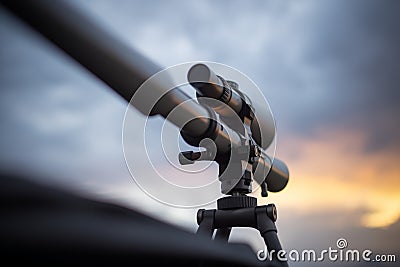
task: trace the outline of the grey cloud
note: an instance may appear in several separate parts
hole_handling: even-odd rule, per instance
[[[353,128],[360,129],[368,135],[371,144],[369,149],[387,148],[393,145],[398,147],[400,143],[398,138],[400,126],[396,116],[399,112],[397,102],[399,95],[400,78],[395,72],[399,67],[400,52],[398,48],[400,44],[399,33],[400,20],[394,10],[398,10],[399,2],[389,1],[382,2],[374,1],[343,2],[317,2],[308,14],[293,30],[301,33],[294,36],[290,43],[297,48],[299,54],[292,69],[279,69],[275,72],[286,72],[288,81],[293,77],[300,77],[298,84],[286,83],[284,79],[276,81],[287,93],[289,100],[285,104],[287,111],[282,111],[279,107],[279,99],[273,97],[272,106],[278,107],[277,112],[283,115],[277,123],[284,124],[285,130],[307,134],[312,133],[314,129],[319,127],[334,128]]]

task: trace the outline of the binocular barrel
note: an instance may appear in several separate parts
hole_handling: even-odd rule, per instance
[[[265,149],[272,143],[275,137],[275,124],[271,113],[268,107],[262,105],[257,102],[252,103],[251,99],[239,89],[239,85],[233,81],[227,81],[222,77],[219,76],[205,64],[199,63],[191,67],[187,76],[188,80],[192,86],[196,89],[198,101],[202,104],[202,98],[210,98],[219,100],[220,104],[213,104],[212,108],[220,115],[227,120],[234,116],[238,116],[241,112],[244,105],[249,105],[255,114],[255,117],[252,122],[251,127],[252,134],[254,139],[258,145]]]

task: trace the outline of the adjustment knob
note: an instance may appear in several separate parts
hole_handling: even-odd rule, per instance
[[[267,206],[266,213],[267,211],[267,215],[274,223],[277,219],[277,209],[275,205],[273,204],[268,204]]]
[[[222,198],[217,200],[217,206],[219,210],[235,209],[240,208],[244,208],[253,207],[257,206],[257,199],[254,197],[250,197],[245,195],[241,195],[239,196],[231,196]]]

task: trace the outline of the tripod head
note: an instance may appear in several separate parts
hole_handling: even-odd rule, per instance
[[[204,160],[217,162],[219,167],[219,179],[221,183],[221,193],[236,196],[245,195],[252,192],[252,183],[255,179],[261,186],[261,196],[266,197],[268,191],[275,192],[281,191],[287,185],[289,173],[286,165],[277,159],[273,160],[264,151],[262,144],[270,145],[274,138],[275,132],[274,124],[266,129],[261,127],[255,115],[255,110],[248,96],[239,90],[239,86],[236,82],[227,80],[216,74],[206,64],[196,64],[190,68],[187,76],[189,82],[196,90],[197,101],[209,111],[212,127],[202,136],[193,137],[187,132],[181,129],[181,135],[186,142],[191,145],[206,148],[201,152],[186,151],[180,153],[179,160],[182,165],[191,164],[195,162]],[[226,131],[230,139],[234,141],[221,148],[217,133]],[[231,133],[226,129],[235,131]],[[266,138],[266,142],[261,137]]]

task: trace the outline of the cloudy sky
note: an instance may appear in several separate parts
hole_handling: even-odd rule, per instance
[[[326,248],[334,245],[339,236],[346,238],[352,248],[369,248],[378,253],[396,253],[400,258],[398,240],[400,233],[400,125],[398,116],[400,109],[400,32],[399,1],[254,1],[250,3],[243,1],[158,1],[150,4],[145,1],[96,1],[71,1],[115,35],[159,64],[166,67],[188,61],[214,61],[229,65],[243,72],[257,84],[268,100],[277,124],[277,156],[288,164],[291,175],[289,185],[284,191],[259,200],[260,204],[274,202],[278,207],[279,214],[278,229],[284,246],[288,248]],[[47,177],[44,182],[56,184],[92,196],[114,201],[137,209],[190,230],[195,230],[195,209],[181,209],[163,205],[142,192],[135,184],[126,166],[122,149],[122,125],[127,104],[101,82],[56,48],[5,11],[0,9],[0,60],[1,112],[0,165],[3,170],[22,170],[36,177]],[[262,244],[256,233],[250,230],[239,230],[234,233],[234,239],[248,241],[256,250]]]

